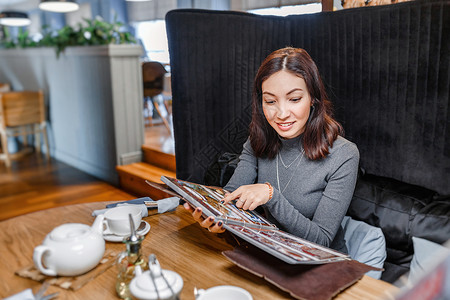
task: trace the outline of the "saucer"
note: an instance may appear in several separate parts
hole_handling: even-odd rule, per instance
[[[126,235],[122,236],[123,235],[107,234],[103,234],[103,237],[105,241],[114,242],[122,242]],[[139,235],[146,235],[149,231],[151,226],[145,221],[141,221],[144,222],[146,224],[145,228],[135,232]]]

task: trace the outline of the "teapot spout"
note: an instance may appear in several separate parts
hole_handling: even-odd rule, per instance
[[[94,222],[91,227],[91,230],[94,232],[99,233],[97,234],[102,235],[103,233],[103,226],[104,216],[105,215],[102,214],[98,215],[94,221]]]

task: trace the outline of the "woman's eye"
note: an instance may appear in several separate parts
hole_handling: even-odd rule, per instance
[[[266,99],[263,101],[267,104],[271,104],[275,103],[275,100],[272,100]]]
[[[290,99],[290,101],[294,102],[298,102],[303,98],[294,98]]]

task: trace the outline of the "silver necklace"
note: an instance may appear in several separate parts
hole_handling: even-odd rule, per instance
[[[301,155],[303,154],[303,150],[301,153],[299,153],[297,157],[287,166],[284,162],[280,153],[278,153],[280,160],[283,166],[287,169],[291,167],[292,165],[300,156]]]
[[[279,152],[277,155],[276,165],[276,169],[277,181],[278,189],[283,195],[283,193],[286,189],[290,183],[294,176],[296,172],[297,168],[296,169],[294,169],[291,176],[284,188],[282,191],[280,187],[279,172],[279,167],[278,158],[279,156],[281,160],[281,156]],[[304,149],[302,149],[301,156],[296,165],[296,167],[298,167],[299,164],[303,157],[304,153]],[[300,157],[300,154],[299,155]],[[292,163],[291,164],[292,166]]]

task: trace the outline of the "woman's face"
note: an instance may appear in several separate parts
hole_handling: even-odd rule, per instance
[[[310,114],[311,98],[303,78],[299,77],[288,71],[281,70],[267,78],[262,84],[262,105],[265,116],[268,122],[282,138],[289,139],[294,138],[303,133]]]

